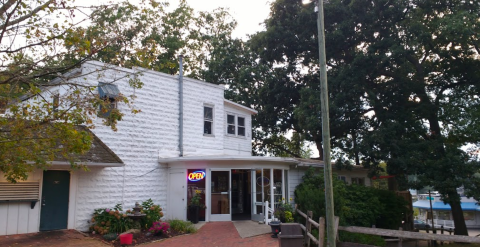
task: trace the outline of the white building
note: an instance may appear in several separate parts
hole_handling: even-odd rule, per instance
[[[252,220],[263,220],[263,203],[268,200],[272,205],[283,199],[292,198],[295,187],[300,181],[307,166],[322,166],[322,162],[284,158],[251,156],[252,127],[251,120],[255,110],[224,99],[224,86],[183,77],[183,93],[180,94],[179,77],[139,68],[127,69],[108,65],[98,62],[88,62],[72,73],[78,73],[77,82],[97,86],[99,95],[108,97],[118,93],[137,96],[134,103],[142,112],[130,115],[128,106],[118,103],[117,107],[127,114],[117,124],[118,131],[114,132],[107,126],[101,125],[101,118],[97,119],[99,124],[92,131],[96,137],[90,156],[83,158],[91,170],[87,172],[78,171],[70,172],[68,162],[55,161],[48,171],[39,170],[30,175],[28,181],[9,187],[11,191],[20,191],[20,185],[37,194],[24,202],[0,195],[0,235],[17,234],[59,229],[75,229],[87,231],[94,209],[111,207],[120,202],[125,210],[130,209],[136,203],[150,198],[164,209],[165,217],[187,220],[187,204],[194,191],[200,192],[207,208],[201,212],[201,220],[211,221]],[[370,184],[365,170],[341,171],[342,179]],[[143,88],[134,90],[129,86],[127,75],[137,75],[144,84]],[[61,94],[69,93],[68,87],[58,87],[48,91]],[[4,178],[0,175],[0,186],[8,188]],[[34,205],[35,196],[41,200]],[[183,112],[179,103],[183,102]]]

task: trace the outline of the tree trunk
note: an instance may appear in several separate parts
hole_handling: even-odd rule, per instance
[[[464,218],[463,212],[460,201],[456,201],[454,202],[449,202],[450,205],[455,227],[454,232],[455,235],[463,235],[468,236],[468,232]]]

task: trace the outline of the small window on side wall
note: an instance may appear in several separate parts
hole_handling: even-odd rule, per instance
[[[246,132],[245,131],[245,118],[243,117],[237,116],[234,114],[227,114],[227,135],[242,136],[244,137]]]
[[[204,106],[204,135],[213,135],[213,107],[209,106]]]
[[[99,110],[98,116],[101,117],[105,118],[109,117],[112,110],[117,108],[117,98],[120,97],[120,92],[117,86],[117,85],[106,83],[102,83],[100,82],[98,86],[99,94],[100,98],[103,99],[104,102],[100,105]]]
[[[59,97],[59,93],[55,93],[53,96],[52,108],[53,112],[58,112],[59,104],[60,104],[59,99],[60,95]]]

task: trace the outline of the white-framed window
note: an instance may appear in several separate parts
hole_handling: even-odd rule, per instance
[[[346,183],[347,183],[346,176],[338,176],[338,179]]]
[[[227,113],[227,135],[231,135],[244,137],[246,135],[246,131],[245,126],[246,128],[245,121],[245,117],[230,113]]]
[[[210,105],[204,105],[204,130],[203,134],[206,135],[213,135],[213,126],[214,120],[213,122],[214,116],[214,107]]]

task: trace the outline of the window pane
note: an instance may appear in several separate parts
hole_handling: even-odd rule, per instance
[[[243,126],[244,128],[245,124],[245,118],[241,117],[238,117],[238,126]]]
[[[234,136],[235,132],[235,126],[233,125],[228,125],[227,129],[227,133],[229,134],[233,134]]]
[[[208,121],[204,121],[204,134],[212,134],[212,122]]]
[[[238,135],[241,136],[245,136],[245,128],[243,127],[238,127]]]
[[[213,120],[213,109],[210,107],[204,107],[204,119],[207,120]]]
[[[227,115],[227,123],[229,124],[233,124],[234,126],[235,122],[235,117],[232,115]]]

